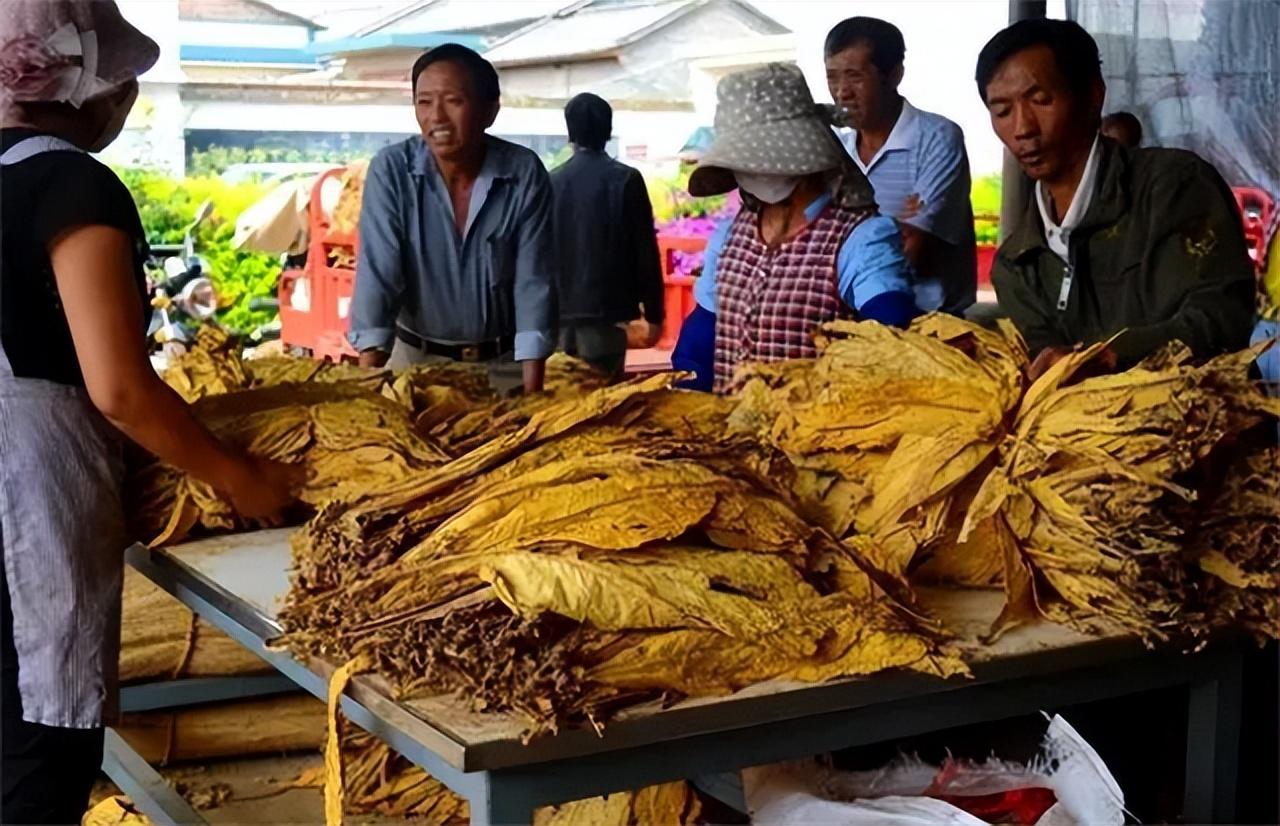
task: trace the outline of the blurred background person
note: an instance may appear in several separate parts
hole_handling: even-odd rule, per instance
[[[628,342],[628,323],[640,319],[637,347],[652,347],[660,336],[664,319],[663,282],[652,207],[641,172],[611,158],[604,150],[612,134],[612,109],[607,101],[589,92],[572,97],[564,111],[573,157],[550,174],[554,198],[554,225],[561,348],[568,354],[578,356],[612,379],[622,376]]]

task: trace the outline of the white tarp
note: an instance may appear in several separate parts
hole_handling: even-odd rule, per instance
[[[1216,166],[1231,186],[1257,187],[1280,196],[1280,0],[1067,0],[1067,13],[1098,39],[1108,91],[1106,111],[1130,110],[1142,120],[1148,145],[1185,148],[1196,152]]]

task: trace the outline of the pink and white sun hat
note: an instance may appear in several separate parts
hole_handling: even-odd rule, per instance
[[[0,108],[12,102],[64,102],[76,107],[141,75],[158,61],[159,45],[124,19],[114,0],[3,0],[0,4]]]

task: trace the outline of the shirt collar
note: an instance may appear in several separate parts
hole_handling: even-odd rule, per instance
[[[497,181],[503,180],[510,181],[518,179],[518,174],[511,162],[511,156],[500,141],[486,134],[487,151],[480,170],[473,185],[462,237],[467,237]],[[430,189],[434,191],[451,217],[455,221],[452,201],[445,190],[443,179],[433,156],[424,141],[419,141],[415,153],[413,174],[424,177]]]
[[[864,165],[857,151],[857,130],[852,130],[851,156],[865,175],[881,160],[887,152],[908,150],[915,146],[918,140],[920,129],[918,111],[903,97],[901,112],[884,144],[873,157],[870,163]]]
[[[1097,181],[1088,210],[1083,215],[1074,231],[1093,230],[1112,225],[1131,209],[1132,203],[1129,187],[1129,153],[1120,149],[1116,143],[1104,137],[1098,140]],[[1011,260],[1018,260],[1033,252],[1047,248],[1038,199],[1033,190],[1031,196],[1025,199],[1021,218],[1001,247],[1002,254]]]
[[[517,177],[517,172],[511,163],[510,154],[505,151],[501,141],[485,133],[486,153],[478,178],[484,178],[488,180],[509,179]],[[424,140],[418,140],[415,146],[412,168],[412,174],[425,177],[430,181],[437,182],[441,181],[441,176],[437,165]]]
[[[828,191],[822,191],[805,209],[805,217],[807,223],[813,223],[821,213],[832,200],[832,194]]]
[[[1060,222],[1053,221],[1048,206],[1049,195],[1041,182],[1037,181],[1035,188],[1035,198],[1043,226],[1046,231],[1050,228],[1059,228],[1067,232],[1077,228],[1087,213],[1097,189],[1100,154],[1100,144],[1099,137],[1095,136],[1082,176],[1070,206]]]

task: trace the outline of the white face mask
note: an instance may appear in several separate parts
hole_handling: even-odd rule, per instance
[[[796,188],[801,180],[799,177],[767,174],[755,174],[740,172],[734,172],[739,188],[765,203],[770,204],[776,204],[788,198]]]

